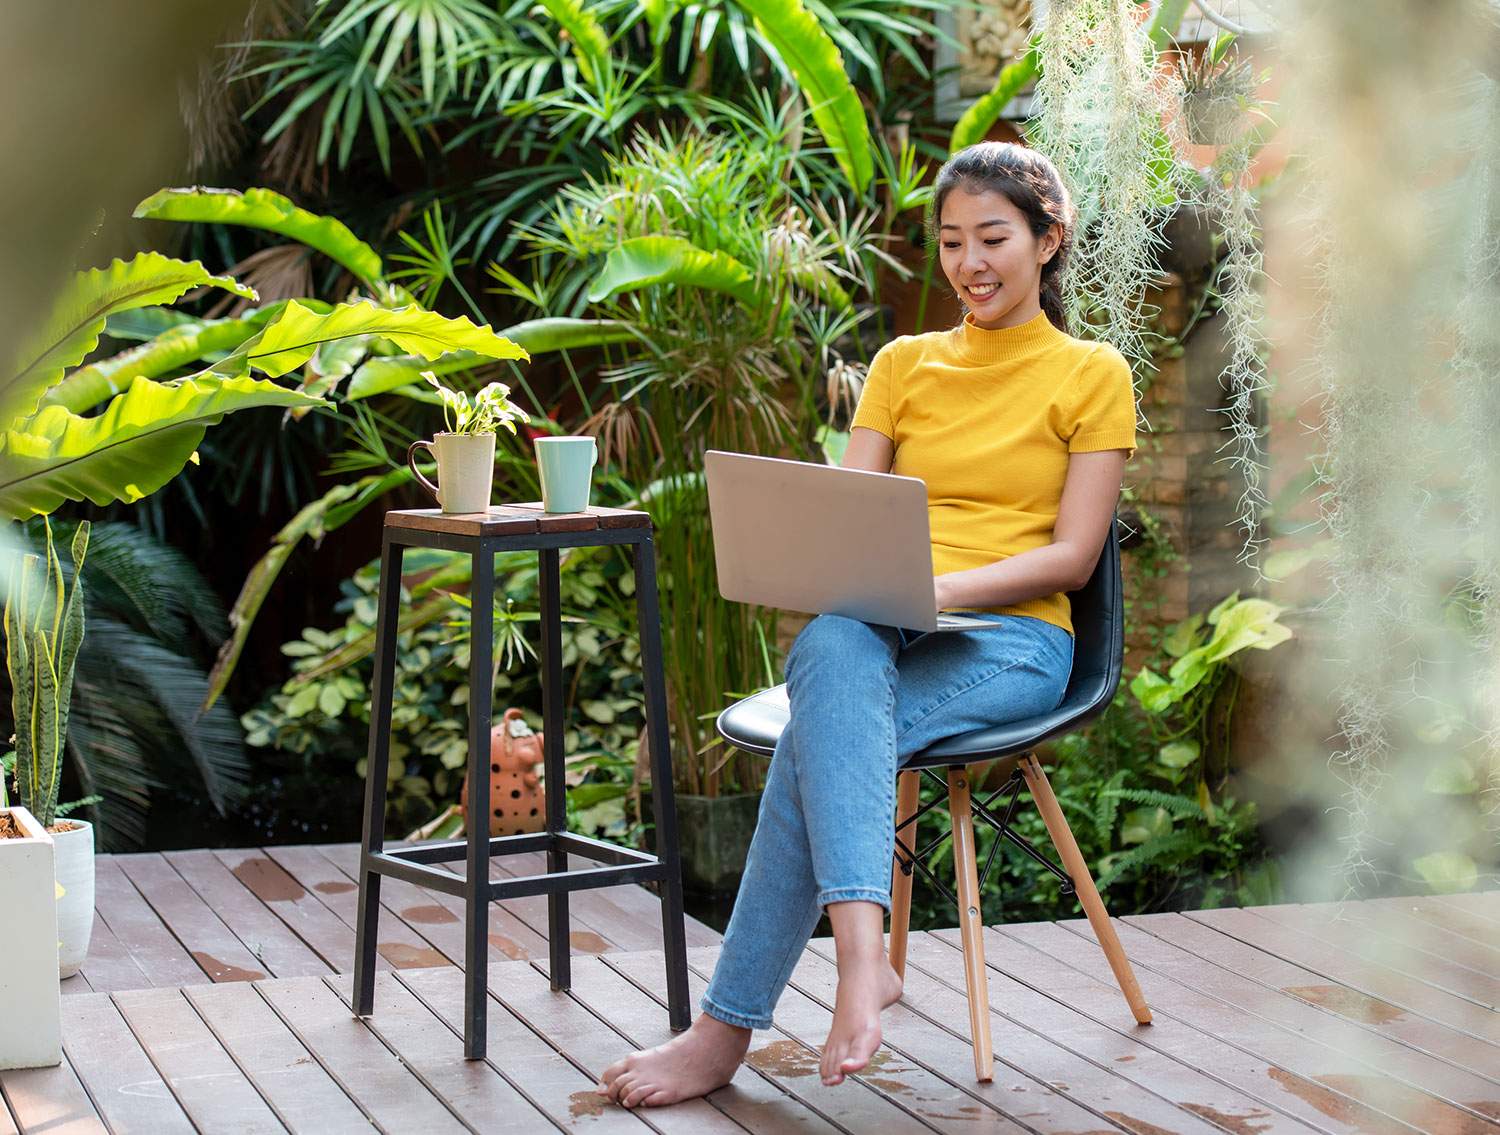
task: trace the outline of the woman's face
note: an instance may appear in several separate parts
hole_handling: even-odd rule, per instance
[[[1039,292],[1042,266],[1055,254],[1062,235],[1056,223],[1040,239],[1034,236],[1024,214],[1005,195],[989,189],[975,194],[960,185],[949,192],[943,202],[939,234],[941,264],[947,279],[980,328],[993,329],[1017,326],[1040,313]]]

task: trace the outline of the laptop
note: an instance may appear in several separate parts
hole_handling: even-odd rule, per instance
[[[705,471],[720,592],[726,599],[792,611],[839,614],[872,623],[925,632],[996,629],[1000,622],[961,614],[936,612],[926,486],[922,479],[766,457],[711,450],[705,454]]]

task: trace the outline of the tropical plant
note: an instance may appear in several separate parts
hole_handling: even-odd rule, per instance
[[[13,559],[9,566],[4,614],[7,671],[11,684],[15,751],[13,763],[17,797],[45,829],[54,823],[69,728],[69,714],[77,657],[84,635],[84,605],[78,571],[85,559],[89,538],[89,525],[80,524],[71,542],[72,581],[69,587],[47,526],[45,557],[27,553]]]
[[[89,796],[98,845],[104,850],[135,851],[146,843],[153,807],[167,800],[191,807],[201,800],[223,817],[251,780],[238,724],[222,705],[199,714],[207,680],[204,659],[228,632],[223,605],[190,558],[130,523],[106,522],[92,525],[87,560],[81,572],[89,632],[78,653],[67,742],[68,764],[75,781]],[[41,551],[48,521],[36,519],[23,526],[26,538]],[[65,538],[76,530],[68,521],[51,521]]]
[[[812,456],[826,375],[839,359],[837,347],[863,317],[849,296],[870,289],[874,266],[883,255],[869,234],[871,215],[835,216],[799,196],[780,174],[791,157],[783,138],[737,130],[738,137],[691,129],[640,134],[610,162],[606,178],[566,188],[548,221],[524,234],[541,269],[529,284],[497,263],[489,271],[512,296],[540,305],[548,300],[578,314],[590,310],[630,329],[635,339],[607,349],[607,364],[583,429],[599,436],[605,461],[613,460],[655,519],[663,588],[696,611],[693,620],[673,620],[664,628],[673,735],[683,790],[708,795],[757,784],[759,767],[721,747],[706,721],[732,695],[775,680],[766,643],[775,641],[773,615],[722,600],[711,556],[701,458],[707,448]]]
[[[618,549],[571,552],[563,558],[560,599],[564,613],[562,664],[567,681],[565,751],[570,829],[637,841],[639,793],[630,805],[643,718],[638,644],[631,607],[632,573]],[[468,627],[468,556],[415,548],[405,558],[411,615],[403,621],[396,662],[388,807],[392,824],[409,831],[456,799],[467,761]],[[281,649],[292,661],[292,676],[243,717],[249,743],[276,753],[280,774],[294,781],[332,774],[347,792],[356,789],[363,777],[370,688],[369,642],[374,630],[379,563],[370,563],[342,585],[344,625],[330,629],[309,628]],[[495,653],[494,698],[523,708],[531,725],[541,728],[540,682],[527,629],[538,619],[535,556],[510,552],[497,559],[496,594],[505,598],[493,610]]]
[[[463,435],[494,434],[501,425],[512,433],[516,432],[515,419],[528,420],[525,412],[511,404],[508,399],[510,388],[503,383],[491,382],[471,397],[466,392],[454,390],[444,385],[432,371],[424,371],[423,376],[437,391],[442,400],[445,423],[451,433]]]

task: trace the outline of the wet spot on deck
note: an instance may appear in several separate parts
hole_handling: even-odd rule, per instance
[[[1128,1062],[1132,1062],[1138,1058],[1132,1054],[1127,1054],[1115,1058],[1115,1061],[1123,1063]]]
[[[458,918],[446,908],[437,904],[426,904],[402,909],[401,917],[412,923],[427,924],[442,924],[458,922]]]
[[[585,1116],[596,1116],[601,1114],[608,1098],[594,1090],[580,1090],[570,1094],[569,1116],[573,1118],[579,1118]]]
[[[895,1093],[908,1093],[912,1091],[911,1087],[900,1081],[888,1077],[866,1076],[861,1073],[856,1073],[864,1082],[884,1091]]]
[[[815,1075],[819,1072],[820,1055],[790,1038],[772,1042],[747,1054],[745,1061],[758,1070],[774,1077],[798,1077]]]
[[[610,951],[612,947],[604,938],[591,931],[572,931],[569,937],[570,943],[573,948],[587,953],[599,954]]]
[[[205,952],[193,951],[191,956],[200,967],[214,982],[253,981],[264,979],[267,975],[260,971],[246,969],[225,963]]]
[[[323,894],[341,894],[357,890],[357,886],[354,882],[342,881],[325,881],[314,884],[314,889]]]
[[[1348,1019],[1368,1024],[1383,1024],[1402,1017],[1404,1011],[1395,1006],[1343,986],[1331,985],[1313,985],[1296,987],[1284,987],[1283,992],[1333,1012]]]
[[[488,936],[490,944],[505,955],[508,959],[517,960],[524,959],[528,956],[523,948],[506,936],[491,932]]]
[[[1254,1135],[1271,1127],[1271,1123],[1255,1123],[1254,1120],[1268,1117],[1272,1113],[1263,1109],[1254,1109],[1242,1115],[1237,1115],[1221,1111],[1206,1105],[1180,1102],[1179,1106],[1236,1135]]]
[[[265,857],[253,857],[243,861],[231,870],[236,878],[264,902],[298,901],[305,897],[307,892],[296,880],[277,864]]]
[[[1169,1130],[1129,1116],[1121,1112],[1107,1111],[1104,1115],[1137,1135],[1176,1135]]]
[[[396,968],[426,968],[447,966],[451,964],[447,958],[435,949],[404,943],[380,943],[377,951]]]

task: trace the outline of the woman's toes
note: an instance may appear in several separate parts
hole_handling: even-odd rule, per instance
[[[622,1102],[625,1107],[631,1108],[643,1102],[651,1095],[660,1089],[656,1085],[635,1080],[624,1095]]]

